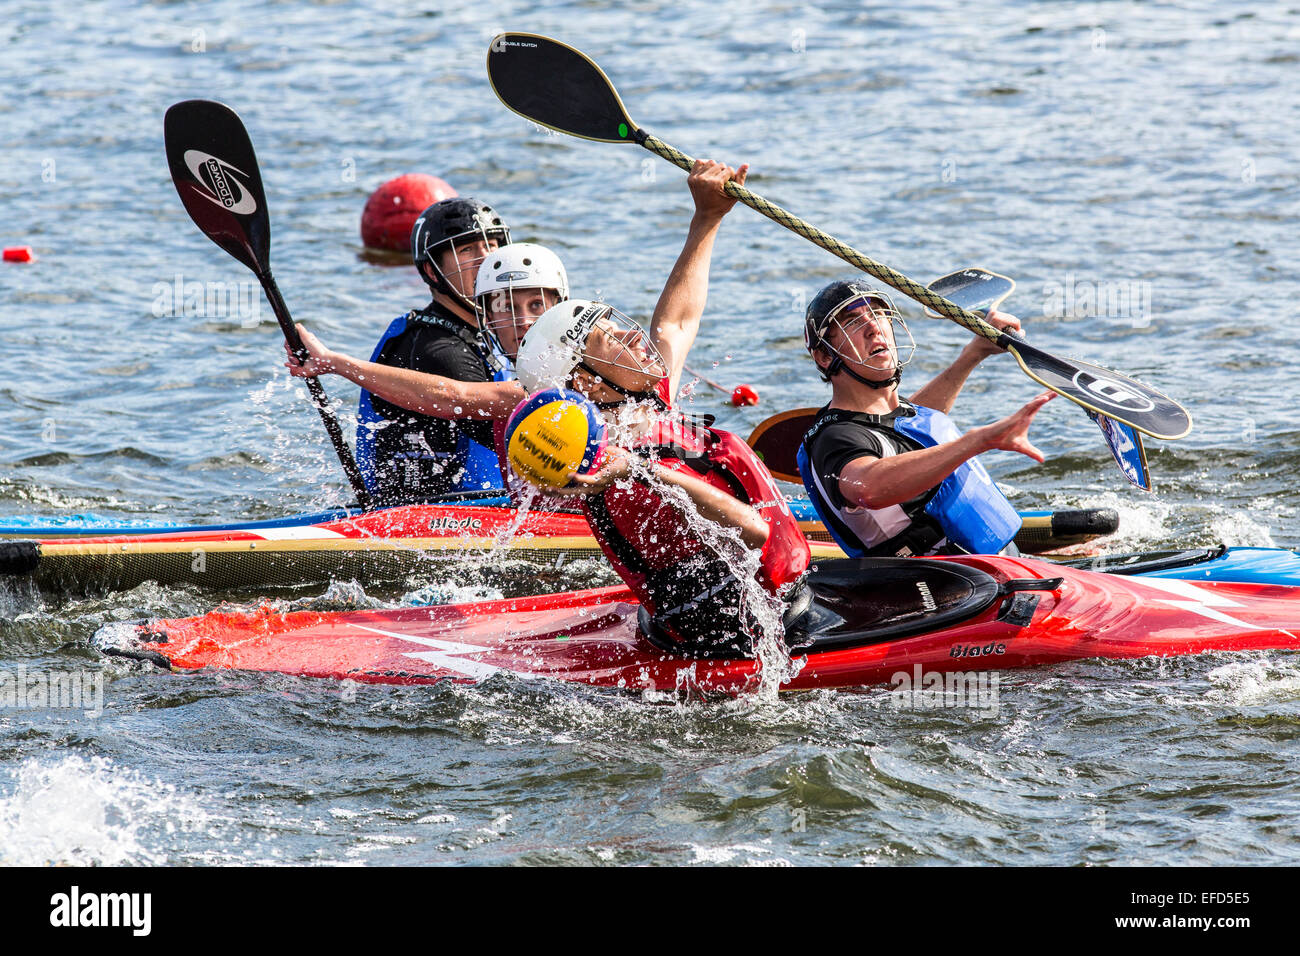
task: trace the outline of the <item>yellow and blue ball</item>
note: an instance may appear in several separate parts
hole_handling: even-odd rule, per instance
[[[505,439],[507,458],[516,473],[535,485],[556,488],[568,485],[570,473],[586,474],[597,469],[606,444],[607,429],[600,411],[589,399],[577,392],[561,388],[547,388],[532,395],[519,404],[512,413],[506,426]]]

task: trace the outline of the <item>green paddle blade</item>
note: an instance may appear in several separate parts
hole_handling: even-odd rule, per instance
[[[533,122],[570,135],[603,142],[634,142],[632,135],[636,130],[612,84],[599,66],[578,50],[550,38],[526,33],[503,33],[493,39],[487,57],[488,76],[495,93],[505,106]]]
[[[1192,429],[1190,414],[1178,404],[1155,390],[1117,372],[1078,359],[1062,360],[1040,350],[1013,336],[1003,334],[997,342],[1014,355],[1025,373],[1041,384],[1089,410],[1126,424],[1154,438],[1168,440],[1180,439]]]
[[[978,267],[969,267],[938,278],[926,287],[967,311],[984,314],[994,310],[1011,294],[1015,287],[1014,279]],[[926,308],[926,316],[942,319],[939,312]]]

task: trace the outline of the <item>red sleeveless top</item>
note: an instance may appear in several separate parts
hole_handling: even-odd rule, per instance
[[[578,499],[603,553],[649,613],[674,639],[690,642],[708,641],[715,636],[704,631],[728,632],[743,629],[738,617],[743,591],[735,573],[735,560],[691,525],[707,519],[687,514],[654,483],[637,477],[611,485],[603,493]],[[751,448],[734,434],[697,425],[670,406],[665,379],[658,392],[665,405],[651,428],[628,449],[663,467],[692,474],[754,508],[769,527],[769,535],[761,551],[757,579],[771,594],[802,577],[812,560],[808,544],[773,477]],[[504,460],[504,423],[497,423],[497,445],[503,461],[503,474],[510,474]]]
[[[689,632],[718,627],[723,632],[737,615],[742,592],[735,575],[734,560],[692,525],[706,519],[687,514],[652,482],[637,478],[610,486],[602,494],[581,498],[592,532],[616,571],[652,616],[677,638],[692,642],[709,636]],[[764,464],[746,443],[731,433],[698,426],[669,407],[631,449],[667,469],[690,472],[755,509],[768,526],[769,535],[761,551],[757,579],[772,594],[800,578],[812,562],[809,547],[786,500]]]

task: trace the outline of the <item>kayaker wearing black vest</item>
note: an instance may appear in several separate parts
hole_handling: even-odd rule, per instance
[[[411,239],[413,262],[434,295],[430,304],[393,320],[376,347],[370,361],[382,365],[474,384],[505,379],[507,364],[480,332],[473,290],[478,270],[487,253],[510,242],[508,227],[490,206],[473,198],[449,198],[427,208],[415,222]],[[489,421],[429,416],[408,408],[402,389],[385,388],[379,377],[372,382],[362,382],[358,420],[357,461],[367,486],[381,505],[419,503],[454,491],[472,491],[502,487]]]
[[[514,377],[513,361],[525,331],[549,308],[569,298],[569,284],[564,266],[554,252],[535,243],[513,243],[497,248],[483,259],[473,288],[481,335],[499,367],[491,380],[466,380],[358,359],[329,349],[300,324],[299,331],[309,359],[301,365],[286,347],[286,365],[296,377],[339,374],[408,414],[444,421],[480,437],[486,424],[486,437],[492,450],[491,473],[498,480],[488,487],[500,488],[500,471],[492,438],[494,422],[505,419],[526,394]],[[481,465],[482,452],[475,447],[476,463]],[[473,474],[466,468],[467,481]]]
[[[857,279],[830,283],[811,302],[806,312],[805,341],[824,379],[832,384],[832,401],[820,411],[798,452],[799,469],[811,500],[831,535],[850,556],[909,556],[942,553],[995,553],[1011,547],[1021,519],[975,456],[990,450],[1016,451],[1042,463],[1044,456],[1027,438],[1030,421],[1055,393],[1045,392],[1003,420],[961,434],[948,415],[970,372],[985,358],[1003,350],[976,335],[951,366],[905,401],[897,393],[902,371],[916,345],[888,295]],[[1016,317],[993,312],[987,320],[997,328],[1021,330]],[[906,337],[900,359],[900,335]]]

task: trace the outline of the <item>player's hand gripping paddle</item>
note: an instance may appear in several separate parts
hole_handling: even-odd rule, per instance
[[[980,313],[985,317],[1005,300],[1015,288],[1015,280],[979,267],[968,267],[935,280],[927,286],[930,290],[972,312]],[[1132,426],[1087,408],[1087,413],[1099,426],[1117,464],[1128,481],[1145,491],[1152,489],[1145,451],[1140,434]],[[928,314],[937,317],[937,313],[927,310]]]
[[[1189,433],[1192,421],[1184,408],[1161,393],[1123,375],[1087,362],[1061,359],[995,328],[974,312],[962,308],[902,274],[874,260],[742,186],[730,181],[725,187],[727,194],[940,314],[985,337],[1012,353],[1025,373],[1044,386],[1089,410],[1161,439],[1177,439]],[[601,69],[583,53],[554,39],[527,33],[503,33],[492,40],[487,59],[488,76],[495,92],[507,107],[534,122],[567,134],[602,142],[635,143],[689,171],[694,160],[640,128],[631,120],[615,88]]]

